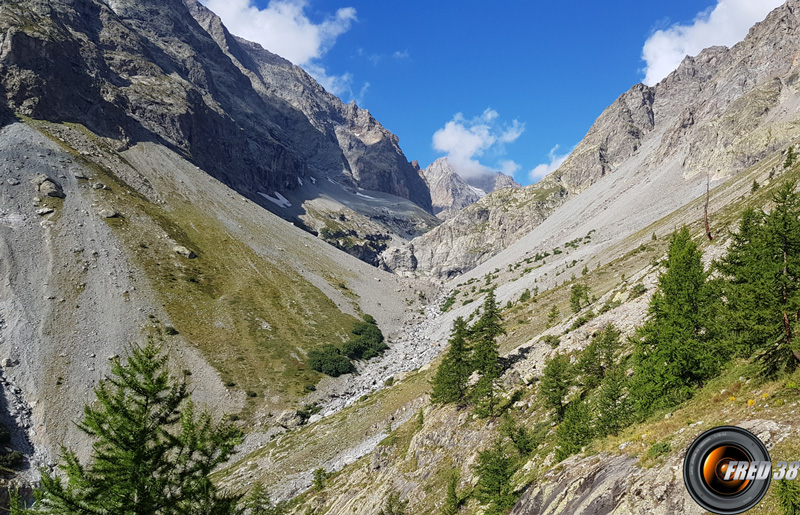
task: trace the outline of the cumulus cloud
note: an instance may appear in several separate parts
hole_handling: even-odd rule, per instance
[[[698,54],[702,49],[717,45],[731,46],[742,40],[747,34],[750,27],[759,21],[763,20],[770,11],[782,4],[784,0],[718,0],[717,5],[699,13],[689,25],[675,24],[668,28],[654,32],[645,42],[642,53],[642,59],[646,62],[644,84],[654,85],[674,70],[687,55],[693,56]]]
[[[529,172],[529,178],[532,182],[536,182],[557,169],[566,159],[571,151],[564,153],[559,153],[560,145],[556,145],[549,151],[548,156],[549,161],[538,165]]]
[[[511,143],[517,140],[524,131],[525,125],[514,119],[511,124],[502,124],[499,120],[499,115],[495,110],[488,108],[479,116],[467,120],[462,113],[456,114],[452,120],[447,123],[433,135],[433,149],[446,154],[449,162],[458,173],[465,177],[472,177],[494,171],[480,162],[479,158],[488,154],[499,156],[505,154],[505,144]],[[510,169],[517,165],[511,161],[503,161],[497,164],[502,168]]]
[[[512,160],[503,160],[499,162],[500,167],[499,171],[507,175],[512,176],[521,169],[521,165]]]
[[[357,21],[356,10],[351,7],[342,8],[319,23],[312,22],[306,14],[309,0],[271,0],[265,9],[260,9],[250,0],[200,0],[210,9],[218,15],[229,30],[236,35],[261,44],[264,48],[285,58],[295,64],[304,68],[328,90],[339,95],[348,91],[353,78],[347,74],[336,76],[329,75],[318,60],[335,44],[338,37],[349,30],[353,22]]]

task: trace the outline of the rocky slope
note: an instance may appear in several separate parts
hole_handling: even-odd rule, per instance
[[[423,171],[430,189],[434,214],[443,220],[453,216],[461,209],[476,202],[488,193],[507,188],[517,188],[521,186],[509,176],[500,172],[496,172],[467,178],[461,177],[450,164],[445,156],[436,160]]]
[[[800,105],[797,82],[798,62],[795,49],[800,45],[799,4],[791,0],[753,27],[745,40],[731,48],[716,47],[705,50],[695,57],[687,57],[678,69],[654,87],[637,84],[605,110],[561,167],[535,185],[486,196],[437,228],[404,246],[388,249],[384,254],[385,267],[405,273],[417,271],[440,277],[450,277],[475,267],[530,232],[569,198],[580,195],[613,175],[617,184],[621,171],[636,171],[636,178],[626,179],[625,187],[646,183],[668,170],[678,188],[659,192],[661,198],[672,199],[682,195],[679,182],[707,176],[715,180],[724,180],[756,162],[775,150],[784,147],[798,135],[797,115]],[[611,192],[605,201],[612,202],[615,197]]]

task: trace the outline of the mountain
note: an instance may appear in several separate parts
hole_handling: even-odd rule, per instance
[[[650,186],[648,192],[639,191],[639,199],[649,199],[634,216],[642,222],[655,220],[660,196],[665,200],[700,194],[693,181],[703,181],[706,176],[715,181],[725,180],[778,149],[783,148],[797,136],[798,92],[794,49],[800,42],[793,3],[789,3],[753,28],[745,40],[731,48],[712,47],[693,57],[687,57],[675,71],[653,88],[639,83],[622,95],[602,113],[576,148],[559,168],[536,184],[515,190],[505,190],[486,196],[458,213],[440,226],[405,245],[388,249],[383,256],[386,268],[407,274],[417,272],[445,278],[459,275],[486,261],[533,230],[566,202],[601,183],[616,187],[616,192],[604,197],[606,204],[625,191]],[[651,187],[662,177],[671,182],[658,192]],[[623,180],[620,176],[636,175]]]
[[[521,186],[509,176],[500,172],[494,172],[465,178],[459,175],[445,157],[436,160],[423,171],[430,189],[434,214],[443,219],[454,216],[461,209],[476,202],[485,195],[504,188],[517,188]]]
[[[401,242],[436,225],[425,181],[403,155],[396,136],[385,130],[368,112],[330,95],[301,69],[255,45],[232,37],[213,14],[196,2],[123,0],[82,2],[63,0],[52,2],[5,2],[2,7],[3,48],[0,54],[1,86],[9,111],[36,119],[78,122],[105,139],[116,149],[122,150],[148,140],[170,147],[243,195],[288,219],[305,218],[304,223],[317,230],[343,212],[352,218],[373,220],[375,228],[356,234],[360,243],[373,240]],[[303,206],[323,196],[329,200],[323,206]],[[361,190],[387,195],[371,203],[373,196]],[[393,213],[385,205],[402,205]]]

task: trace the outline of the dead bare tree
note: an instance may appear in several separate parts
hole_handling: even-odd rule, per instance
[[[713,241],[714,238],[711,232],[710,227],[708,214],[708,210],[710,195],[710,177],[707,173],[707,187],[706,198],[704,207],[704,211],[705,231],[707,236],[710,241]]]

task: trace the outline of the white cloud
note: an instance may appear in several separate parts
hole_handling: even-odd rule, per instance
[[[238,36],[261,44],[264,48],[285,58],[295,64],[304,68],[328,90],[339,95],[349,91],[352,78],[347,74],[336,76],[329,75],[318,60],[333,47],[338,37],[349,30],[353,22],[357,21],[356,10],[351,7],[342,8],[319,23],[313,23],[305,13],[309,0],[271,0],[265,9],[260,9],[250,0],[200,0],[210,9],[218,15],[229,30]]]
[[[392,55],[394,59],[401,60],[408,59],[410,58],[410,54],[408,50],[409,49],[406,49],[402,51],[395,51]]]
[[[500,171],[505,174],[513,177],[515,173],[521,169],[521,165],[512,160],[503,160],[499,162],[500,167]]]
[[[433,149],[446,154],[449,162],[460,175],[467,177],[484,174],[493,171],[489,167],[481,163],[478,159],[490,151],[497,156],[505,153],[504,145],[516,141],[524,131],[525,125],[514,119],[510,125],[499,123],[499,115],[495,110],[487,108],[481,115],[467,120],[460,112],[433,135]],[[503,161],[498,165],[508,167],[512,161]]]
[[[641,58],[646,62],[644,83],[652,86],[664,78],[675,69],[687,55],[695,56],[705,48],[717,45],[731,46],[742,40],[747,34],[749,29],[757,22],[763,20],[770,11],[782,4],[784,0],[718,0],[716,6],[699,13],[689,25],[675,24],[664,30],[659,30],[653,33],[644,44]]]
[[[548,156],[549,162],[538,165],[529,172],[529,178],[532,182],[536,182],[557,169],[566,159],[569,155],[571,151],[561,154],[558,153],[560,145],[556,145],[549,151]]]
[[[358,94],[354,99],[357,105],[362,106],[364,102],[364,98],[370,86],[370,82],[365,82],[361,88]]]

